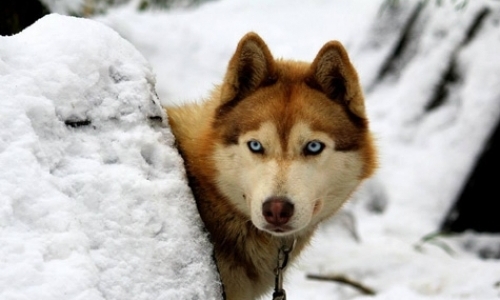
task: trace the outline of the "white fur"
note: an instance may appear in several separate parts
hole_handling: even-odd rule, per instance
[[[308,124],[299,123],[293,126],[290,132],[286,149],[283,150],[275,124],[265,121],[258,130],[243,133],[240,137],[238,145],[225,146],[218,145],[215,152],[215,159],[218,172],[218,185],[224,195],[243,213],[250,219],[257,228],[278,236],[293,234],[315,224],[336,212],[345,200],[359,183],[362,170],[362,164],[358,153],[354,151],[344,152],[335,151],[335,143],[329,135],[323,132],[313,131]],[[262,204],[271,197],[287,197],[294,205],[294,213],[288,224],[292,228],[285,232],[276,232],[266,229],[267,222],[262,213]],[[313,140],[318,140],[325,144],[325,148],[319,155],[311,156],[304,156],[303,151],[306,144]],[[253,153],[248,149],[247,142],[252,139],[256,139],[262,144],[265,150],[264,154]]]

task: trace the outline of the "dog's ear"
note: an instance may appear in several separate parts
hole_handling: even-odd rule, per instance
[[[276,77],[275,75],[276,71],[275,63],[270,51],[265,43],[256,33],[250,32],[245,35],[240,41],[234,54],[229,63],[222,87],[222,104],[237,99],[241,99],[247,96],[261,86],[275,81]]]
[[[366,118],[363,93],[359,83],[357,73],[350,61],[346,51],[340,42],[336,41],[330,41],[322,47],[311,65],[310,74],[308,78],[309,82],[316,88],[318,88],[326,94],[331,99],[345,104],[353,114],[361,118]]]

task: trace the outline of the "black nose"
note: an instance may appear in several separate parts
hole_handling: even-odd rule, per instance
[[[271,197],[264,202],[262,208],[262,213],[266,221],[271,224],[276,226],[280,226],[285,224],[289,221],[292,216],[294,212],[294,204],[285,197]]]

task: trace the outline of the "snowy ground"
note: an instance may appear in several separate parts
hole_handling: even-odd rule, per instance
[[[190,219],[193,207],[183,208],[189,198],[178,160],[171,148],[168,130],[145,119],[153,115],[157,106],[143,112],[138,103],[132,113],[127,113],[129,95],[139,93],[142,99],[156,99],[151,94],[152,73],[156,74],[156,90],[162,103],[199,100],[222,78],[227,62],[241,36],[248,31],[256,31],[265,39],[276,57],[311,60],[326,41],[336,38],[346,45],[366,89],[367,107],[380,149],[381,167],[375,179],[368,182],[344,212],[323,226],[298,264],[290,270],[285,286],[289,299],[426,299],[500,299],[500,261],[491,259],[480,259],[477,252],[500,249],[500,237],[468,233],[451,237],[440,236],[422,244],[421,239],[437,230],[500,112],[500,63],[497,52],[500,47],[500,2],[485,0],[469,1],[465,9],[458,11],[452,1],[443,1],[443,6],[428,5],[417,27],[420,37],[403,60],[401,70],[381,81],[376,80],[378,70],[391,50],[402,26],[401,19],[380,11],[381,1],[226,0],[214,2],[186,11],[138,13],[129,7],[114,10],[96,19],[108,25],[133,44],[152,66],[152,72],[136,53],[97,30],[72,28],[79,33],[61,33],[61,29],[36,26],[14,38],[0,39],[0,61],[1,106],[0,165],[6,172],[1,172],[0,233],[0,299],[29,299],[31,295],[49,294],[69,285],[62,279],[66,272],[74,272],[85,287],[98,287],[84,299],[99,299],[99,289],[109,290],[117,299],[138,290],[145,291],[137,299],[159,298],[158,289],[196,282],[196,287],[215,283],[209,262],[180,264],[188,281],[164,283],[174,275],[152,263],[154,259],[172,259],[164,264],[195,261],[192,255],[207,245],[197,225],[182,220],[185,227],[162,232],[164,239],[153,236],[162,220],[174,225],[172,217]],[[464,75],[450,90],[448,101],[428,112],[425,108],[436,84],[452,56],[456,58],[457,67]],[[351,288],[332,283],[307,280],[305,274],[342,274],[377,290],[377,296],[363,296]],[[492,9],[476,38],[455,52],[473,18],[484,6]],[[68,128],[63,121],[83,118],[98,125],[97,133],[87,134],[88,128]],[[186,249],[172,241],[191,236],[196,247],[183,258],[177,253]],[[121,100],[97,106],[84,103],[98,95]],[[84,62],[91,57],[106,66],[99,75],[91,73],[92,65]],[[156,199],[173,194],[181,196],[179,202],[168,206]],[[37,48],[44,34],[51,34],[55,44],[48,48]],[[400,1],[405,5],[397,16],[408,16],[417,1]],[[120,202],[108,199],[95,203],[101,190],[107,195],[121,195]],[[134,212],[138,221],[129,226],[130,220],[115,212],[113,205],[122,213]],[[165,299],[189,299],[178,289],[171,289],[178,297],[162,294]],[[50,68],[46,61],[61,56],[58,66]],[[17,204],[38,203],[41,198],[43,210]],[[88,200],[82,204],[68,203],[65,197]],[[97,47],[87,46],[84,40],[96,41]],[[63,299],[81,299],[75,293]],[[87,242],[76,242],[79,235],[83,235]],[[120,267],[118,260],[132,262]],[[112,288],[112,283],[129,289]],[[143,273],[133,271],[139,264]],[[89,186],[77,187],[83,180]],[[353,226],[359,240],[353,238]],[[116,273],[123,282],[116,283]],[[63,216],[50,215],[54,210]],[[73,291],[84,289],[68,286]],[[53,261],[51,256],[64,258]],[[120,164],[105,163],[118,160]]]

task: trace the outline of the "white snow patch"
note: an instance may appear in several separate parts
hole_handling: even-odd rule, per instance
[[[154,92],[155,79],[150,66],[134,47],[115,32],[98,22],[50,14],[16,36],[0,38],[0,169],[0,299],[219,299],[220,286],[211,257],[212,247],[202,229],[202,225],[184,175],[182,161],[173,145],[173,137],[165,122],[166,117]]]

